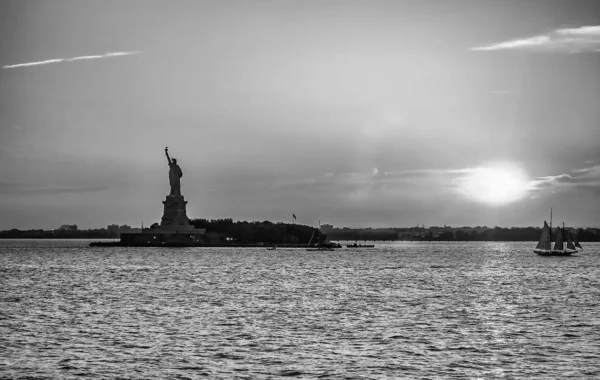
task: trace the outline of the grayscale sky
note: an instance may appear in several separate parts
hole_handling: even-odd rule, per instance
[[[555,221],[574,226],[600,226],[600,2],[595,0],[359,1],[308,0],[286,1],[115,1],[1,0],[0,11],[0,229],[54,228],[73,223],[87,229],[114,223],[138,226],[160,221],[163,200],[169,190],[165,145],[183,168],[182,188],[190,217],[290,221],[294,212],[302,224],[330,223],[339,226],[487,225],[512,226],[540,226],[553,206]]]

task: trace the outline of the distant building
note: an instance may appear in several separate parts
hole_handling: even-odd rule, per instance
[[[141,228],[132,228],[131,226],[127,225],[122,225],[120,226],[116,224],[112,224],[107,226],[107,230],[112,236],[119,237],[121,233],[128,233],[141,232]]]
[[[113,224],[107,226],[107,230],[111,235],[115,236],[119,236],[120,232],[119,226],[115,224]]]
[[[77,231],[78,229],[77,225],[73,224],[74,225],[63,225],[56,230],[60,231]]]
[[[323,232],[325,232],[332,231],[334,228],[334,226],[330,224],[323,224],[320,226],[320,230]]]

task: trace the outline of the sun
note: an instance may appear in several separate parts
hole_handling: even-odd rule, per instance
[[[455,179],[458,192],[471,200],[482,203],[494,206],[504,205],[510,203],[523,199],[527,194],[528,190],[528,178],[524,170],[515,165],[507,164],[493,164],[462,171],[462,176]]]

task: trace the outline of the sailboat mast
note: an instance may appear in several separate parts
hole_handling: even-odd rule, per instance
[[[550,242],[552,242],[552,209],[551,207],[551,211],[550,226]]]

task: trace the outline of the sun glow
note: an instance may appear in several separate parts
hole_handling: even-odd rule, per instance
[[[528,191],[528,179],[526,173],[520,168],[513,165],[503,164],[500,164],[468,169],[461,171],[462,175],[455,180],[458,192],[471,200],[495,206],[511,203],[519,200],[525,197]]]

